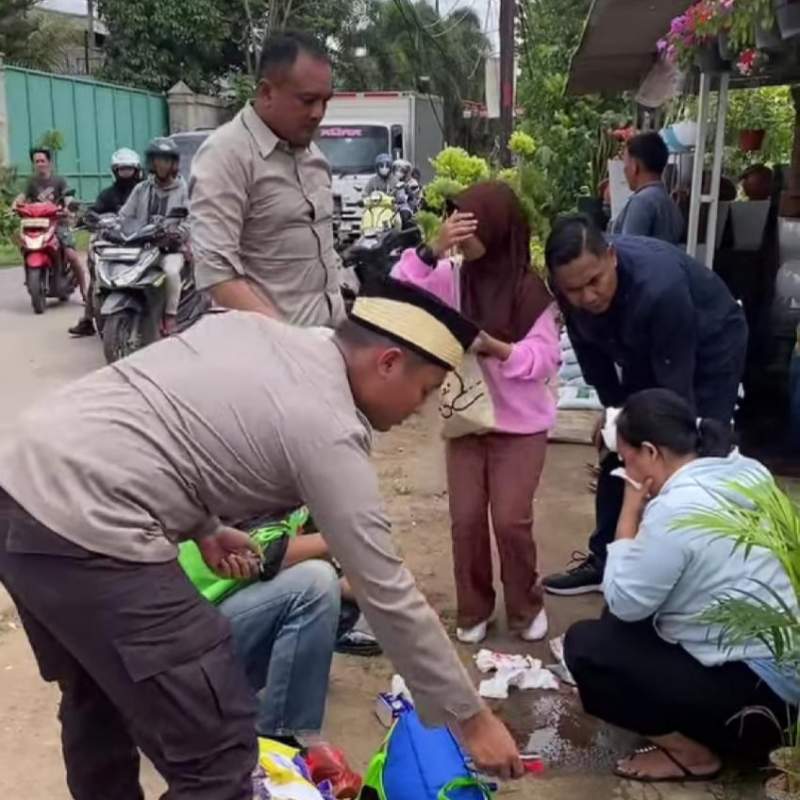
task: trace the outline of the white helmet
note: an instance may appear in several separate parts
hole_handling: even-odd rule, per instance
[[[141,170],[141,162],[137,152],[129,148],[121,148],[114,152],[111,158],[111,169],[115,174],[117,169],[122,168],[132,168],[137,170]]]

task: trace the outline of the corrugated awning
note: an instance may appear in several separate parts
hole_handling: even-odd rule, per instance
[[[581,42],[573,58],[566,92],[577,95],[601,92],[617,92],[637,89],[655,61],[657,40],[667,32],[672,18],[682,13],[691,5],[690,0],[594,0],[589,13]]]

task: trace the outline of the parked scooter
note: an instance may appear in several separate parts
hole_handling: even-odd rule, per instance
[[[96,275],[94,305],[97,326],[103,340],[104,354],[109,364],[161,338],[165,305],[164,274],[159,264],[162,253],[168,252],[176,238],[177,228],[189,213],[183,208],[174,208],[168,216],[150,223],[127,236],[117,224],[98,217],[94,221],[98,235],[93,245],[94,266]],[[208,298],[196,290],[191,257],[186,257],[182,274],[183,285],[177,319],[177,330],[181,331],[193,323],[210,305]]]
[[[16,212],[20,217],[20,245],[25,271],[25,283],[30,296],[33,309],[36,314],[42,314],[45,310],[48,297],[58,299],[61,303],[69,298],[77,286],[77,280],[66,259],[63,248],[57,236],[57,226],[68,212],[59,205],[51,202],[20,203],[16,208]]]

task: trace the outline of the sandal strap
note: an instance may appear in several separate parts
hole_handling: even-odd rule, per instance
[[[681,763],[674,755],[664,748],[656,744],[652,744],[643,746],[634,750],[631,757],[648,754],[658,751],[666,756],[674,765],[680,769],[682,774],[687,778],[697,778],[698,776]],[[642,775],[638,770],[634,772],[626,769],[626,773],[631,774]]]
[[[681,770],[685,777],[690,778],[695,778],[697,777],[696,773],[692,772],[669,751],[662,747],[655,745],[655,749],[660,750],[663,754],[667,756],[672,763]]]

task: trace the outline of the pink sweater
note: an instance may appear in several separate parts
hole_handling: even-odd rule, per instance
[[[482,357],[480,361],[486,383],[493,401],[498,432],[518,434],[534,434],[550,430],[555,422],[556,408],[554,396],[548,384],[557,374],[560,364],[559,332],[556,317],[556,307],[554,303],[538,319],[522,340],[513,344],[512,354],[505,362],[493,357]],[[449,260],[441,261],[434,270],[422,262],[413,249],[408,249],[392,270],[392,277],[424,289],[452,307],[457,307],[455,273]]]

